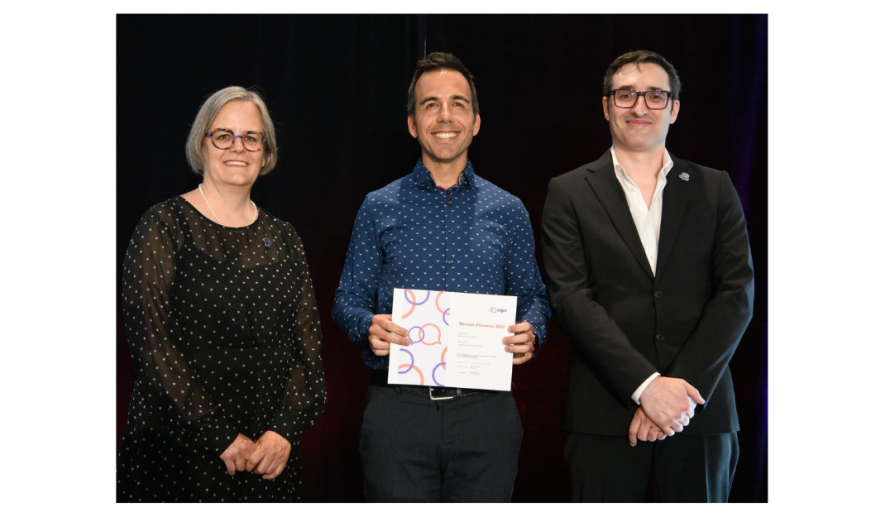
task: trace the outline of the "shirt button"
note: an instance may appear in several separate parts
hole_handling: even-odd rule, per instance
[[[448,202],[447,205],[450,206],[451,204],[452,203]]]
[[[449,260],[448,263],[451,264],[453,263],[453,260]]]
[[[453,229],[451,229],[447,230],[451,233],[453,233]]]
[[[451,197],[449,196],[446,197],[447,200],[451,200]]]
[[[631,190],[630,188],[631,192],[636,192],[635,188],[631,188]]]
[[[647,224],[651,224],[651,220],[647,219]]]
[[[656,336],[656,340],[659,341],[663,341],[665,340],[665,336],[662,334],[657,334]]]

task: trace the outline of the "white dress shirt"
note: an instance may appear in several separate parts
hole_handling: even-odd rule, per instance
[[[655,189],[648,208],[639,188],[627,174],[625,170],[618,161],[613,148],[610,148],[615,174],[624,193],[636,228],[654,276],[656,269],[663,204],[663,198],[662,194],[667,181],[668,175],[674,164],[665,148],[661,169],[658,175]],[[656,372],[642,383],[631,396],[634,402],[640,405],[640,396],[645,389],[660,373]]]

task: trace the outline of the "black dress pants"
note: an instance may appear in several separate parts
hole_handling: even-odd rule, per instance
[[[518,456],[523,433],[522,426],[511,392],[481,391],[447,400],[435,401],[416,387],[383,386],[373,385],[369,387],[361,433],[360,447],[365,485],[365,494],[369,502],[510,502],[518,466]]]
[[[655,483],[655,492],[661,502],[727,502],[739,455],[737,432],[698,436],[679,433],[662,441],[637,443],[635,447],[630,446],[626,436],[619,437],[567,432],[565,436],[564,457],[571,479],[571,496],[573,502],[646,502],[647,485],[651,473]]]

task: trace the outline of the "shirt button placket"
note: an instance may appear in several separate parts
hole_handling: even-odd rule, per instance
[[[453,269],[453,251],[456,247],[453,241],[453,230],[455,222],[454,219],[454,209],[450,209],[446,208],[445,213],[444,227],[446,231],[444,235],[446,244],[445,255],[446,259],[445,278],[445,290],[451,290],[451,277]],[[445,207],[451,206],[452,187],[443,191],[445,198]]]

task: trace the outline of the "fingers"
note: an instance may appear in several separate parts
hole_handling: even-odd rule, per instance
[[[263,479],[270,480],[275,478],[280,475],[283,471],[287,463],[283,463],[271,473],[266,473],[268,474],[263,475]]]
[[[695,411],[696,406],[697,406],[696,402],[692,399],[692,397],[687,396],[687,397],[689,404],[689,410],[685,413],[690,419],[694,417]]]
[[[369,338],[370,347],[373,353],[378,356],[384,356],[389,355],[390,351],[390,342],[379,339],[371,335]]]
[[[514,335],[506,336],[502,339],[502,343],[506,345],[509,344],[527,344],[531,345],[534,341],[534,334],[530,332],[526,333],[519,333]]]
[[[246,463],[245,470],[251,472],[255,472],[257,466],[262,460],[265,456],[265,448],[258,445],[258,446],[249,457]]]
[[[660,435],[664,436],[663,433],[660,433],[659,429],[650,422],[647,431],[646,441],[655,441],[658,437]]]
[[[408,331],[402,327],[392,322],[391,314],[377,314],[372,319],[372,329],[375,325],[381,328],[386,332],[397,334],[399,336],[407,336]]]
[[[505,344],[504,348],[506,352],[518,354],[533,353],[535,350],[532,344]]]
[[[636,410],[639,415],[641,422],[640,430],[637,432],[637,436],[640,441],[655,441],[659,435],[664,436],[659,429],[645,414],[641,409]]]
[[[227,472],[230,476],[234,476],[236,472],[236,468],[234,462],[230,459],[226,458],[222,458],[225,463],[227,471]]]
[[[389,352],[389,343],[393,343],[404,346],[410,345],[410,341],[408,338],[408,331],[392,322],[390,314],[379,314],[372,317],[372,323],[369,329],[369,340],[376,355],[387,355]],[[383,352],[385,348],[385,353],[378,353],[378,350]]]
[[[272,454],[266,454],[262,459],[251,471],[256,474],[262,475],[273,472],[273,469],[271,468],[272,462],[273,464]]]
[[[263,479],[274,479],[282,473],[286,465],[288,457],[286,454],[280,453],[270,453],[265,455],[260,463],[251,471],[256,474],[263,475]]]
[[[517,333],[532,332],[533,327],[530,323],[526,322],[521,322],[510,326],[507,329],[508,332],[513,333]]]
[[[675,433],[674,429],[671,426],[662,424],[656,424],[657,426],[666,437],[670,437],[674,435]]]
[[[405,334],[399,334],[396,332],[390,331],[377,326],[372,326],[369,330],[369,341],[377,340],[378,343],[383,344],[388,348],[390,342],[402,346],[409,346],[411,343],[407,336],[407,331],[403,331]]]
[[[629,443],[633,448],[637,443],[637,435],[642,425],[641,413],[639,409],[638,409],[635,414],[630,425],[628,435],[628,439]]]
[[[245,435],[239,433],[235,439],[220,456],[226,466],[227,473],[232,476],[238,471],[246,470],[246,457],[253,451],[255,446],[253,441]]]
[[[526,322],[521,322],[507,328],[507,332],[514,332],[517,334],[510,336],[506,336],[501,340],[505,347],[505,351],[514,354],[513,363],[515,365],[522,364],[530,360],[535,350],[534,346],[535,338],[531,324]]]
[[[532,358],[532,352],[528,352],[522,354],[514,353],[512,364],[515,365],[519,365],[524,363],[528,361]],[[508,349],[511,347],[507,347]]]
[[[527,362],[532,358],[535,349],[531,346],[519,346],[507,345],[504,350],[509,353],[513,353],[512,365],[518,365]]]
[[[372,326],[375,324],[382,324],[387,321],[391,322],[392,318],[391,314],[375,314],[372,318]]]
[[[684,382],[686,390],[687,396],[689,396],[695,403],[700,404],[704,404],[705,400],[701,396],[698,390],[688,383]]]

